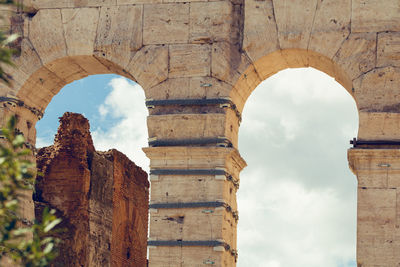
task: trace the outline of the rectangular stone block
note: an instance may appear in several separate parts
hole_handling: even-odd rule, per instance
[[[235,17],[233,6],[230,1],[220,1],[218,2],[208,2],[206,3],[202,2],[192,3],[190,6],[190,33],[189,40],[193,43],[209,43],[222,40],[229,41],[237,36],[238,28],[234,24],[236,16]]]
[[[44,65],[56,59],[61,58],[66,56],[66,45],[64,37],[64,33],[62,21],[61,11],[58,9],[41,9],[33,18],[29,25],[29,38],[38,54]],[[42,36],[46,36],[46,38],[42,38]]]
[[[170,78],[169,79],[147,90],[146,91],[146,97],[150,99],[191,99],[216,98],[229,97],[229,93],[232,91],[232,86],[214,78],[205,76],[199,77]],[[172,90],[175,88],[179,88],[179,90]]]
[[[396,189],[358,189],[358,233],[361,235],[382,237],[394,235],[396,220],[396,207],[397,203],[396,196],[397,192]]]
[[[39,109],[44,111],[45,108],[51,100],[54,95],[65,85],[64,81],[46,68],[41,68],[37,72],[26,81],[23,88],[26,87],[29,89],[19,89],[25,94],[17,97],[24,99],[25,104],[29,106],[35,107]],[[50,87],[53,91],[49,91]]]
[[[143,149],[147,156],[151,159],[150,164],[150,169],[209,169],[222,168],[224,169],[235,178],[238,179],[240,170],[246,166],[246,162],[241,157],[237,150],[233,148],[215,147],[149,147]]]
[[[352,0],[352,15],[351,32],[371,32],[394,31],[400,31],[400,3],[399,1],[363,0]]]
[[[381,67],[390,65],[400,67],[400,33],[394,33],[378,33],[377,62],[377,66]]]
[[[362,74],[374,68],[376,63],[376,33],[352,33],[344,42],[341,46],[339,51],[336,54],[333,59],[340,66],[344,69],[346,73],[352,80],[357,78]]]
[[[367,112],[359,111],[359,120],[360,122],[358,134],[358,139],[367,140],[394,140],[398,139],[398,134],[400,130],[400,126],[398,123],[400,119],[400,113],[372,112]]]
[[[237,209],[236,198],[236,189],[232,182],[216,178],[215,176],[203,175],[158,175],[157,180],[151,180],[151,196],[152,198],[151,203],[175,203],[198,202],[213,202],[217,200],[222,200],[229,205],[235,210]]]
[[[168,47],[159,45],[150,45],[144,47],[137,52],[127,67],[130,73],[132,73],[139,84],[145,89],[150,88],[167,79],[168,77],[168,62],[169,58],[168,53]]]
[[[307,49],[311,31],[313,24],[313,20],[317,4],[317,0],[305,0],[291,1],[273,0],[273,4],[278,31],[278,36],[281,49],[296,48]]]
[[[181,77],[210,76],[211,54],[211,49],[210,45],[206,44],[184,44],[180,45],[171,45],[169,48],[169,78]]]
[[[96,36],[99,17],[99,8],[78,8],[76,9],[62,9],[62,21],[64,29],[64,32],[67,49],[67,54],[71,56],[74,55],[92,55],[94,48],[94,43]]]
[[[143,44],[157,44],[180,43],[187,43],[189,36],[189,3],[180,3],[178,4],[161,4],[145,5],[144,8],[143,35]]]
[[[357,244],[357,262],[359,266],[373,267],[377,266],[381,267],[388,267],[397,266],[400,262],[397,256],[400,249],[400,242],[389,238],[382,237],[368,236],[358,235]]]
[[[314,51],[322,54],[331,59],[339,49],[342,43],[349,34],[350,32],[351,8],[351,1],[345,0],[326,0],[324,1],[318,1],[317,8],[315,15],[312,31],[308,48]]]
[[[237,247],[236,246],[233,232],[236,232],[236,222],[232,214],[222,207],[216,208],[200,208],[164,209],[159,209],[150,212],[150,240],[155,237],[159,240],[180,240],[187,241],[210,240],[223,240],[233,248]]]
[[[31,6],[35,8],[36,9],[59,8],[85,7],[89,7],[108,6],[116,5],[117,1],[118,0],[24,0],[24,5],[29,7]]]
[[[267,1],[247,0],[246,2],[244,27],[243,48],[252,60],[254,62],[258,59],[278,49],[279,47],[276,23],[275,22],[275,15],[272,0]]]
[[[211,72],[213,77],[215,77],[232,85],[234,85],[236,82],[251,64],[246,56],[239,52],[238,47],[227,42],[219,42],[213,44],[212,47]]]
[[[175,140],[199,138],[216,138],[222,136],[231,137],[226,135],[226,126],[225,128],[226,119],[225,115],[215,113],[213,114],[188,114],[154,115],[148,116],[147,121],[149,132],[149,137],[151,138]]]
[[[388,178],[388,170],[385,168],[380,168],[377,166],[373,169],[375,170],[367,169],[361,170],[357,170],[356,173],[358,181],[358,186],[360,187],[375,188],[387,188],[389,176]]]
[[[216,251],[211,247],[151,247],[149,250],[149,266],[179,266],[184,267],[203,266],[207,266],[207,265],[219,267],[226,266],[235,266],[235,262],[233,256],[229,252],[225,251]]]
[[[57,76],[61,79],[67,83],[86,77],[89,75],[82,67],[75,62],[72,58],[68,57],[69,58],[58,59],[46,65],[47,69],[54,73],[57,73]]]
[[[96,55],[110,60],[114,62],[118,62],[123,69],[127,66],[135,52],[141,48],[142,44],[142,28],[143,6],[114,6],[112,7],[101,7],[98,29],[98,33],[95,43],[95,47]]]

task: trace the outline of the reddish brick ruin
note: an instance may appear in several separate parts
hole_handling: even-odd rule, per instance
[[[34,196],[36,217],[40,218],[44,206],[48,206],[57,210],[57,214],[62,218],[61,228],[67,229],[65,232],[57,234],[63,241],[54,266],[133,266],[142,267],[146,266],[149,193],[149,184],[147,178],[147,173],[137,166],[122,153],[114,149],[106,152],[97,152],[94,147],[90,132],[89,121],[80,114],[66,113],[60,119],[60,125],[55,140],[54,145],[40,149],[37,156],[37,167],[40,174],[37,179]]]

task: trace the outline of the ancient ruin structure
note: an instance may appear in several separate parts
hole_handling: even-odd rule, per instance
[[[31,145],[35,145],[35,124],[40,118],[51,99],[64,85],[92,74],[117,73],[138,82],[144,88],[150,113],[148,121],[149,146],[144,149],[151,162],[151,195],[149,253],[150,266],[200,266],[207,264],[218,266],[235,266],[237,210],[235,197],[241,169],[246,165],[237,149],[237,140],[242,110],[247,98],[260,83],[275,73],[286,68],[312,67],[331,75],[352,95],[359,110],[359,125],[358,138],[349,152],[349,164],[359,181],[358,206],[357,260],[359,266],[398,266],[400,262],[400,176],[399,172],[400,108],[400,2],[396,0],[212,0],[24,0],[24,4],[31,7],[27,13],[19,12],[10,27],[21,35],[21,41],[15,45],[22,51],[15,59],[17,69],[8,69],[15,81],[12,87],[1,85],[1,123],[9,114],[16,114],[21,118],[19,127]],[[33,204],[26,202],[25,209],[27,218],[32,218]]]
[[[146,173],[132,162],[123,154],[114,149],[104,153],[95,151],[89,129],[89,123],[82,115],[73,113],[65,113],[60,120],[60,126],[56,135],[54,145],[40,149],[38,153],[37,167],[42,174],[38,177],[34,195],[36,215],[40,219],[44,207],[49,207],[57,210],[62,222],[59,228],[64,229],[58,236],[63,242],[60,247],[59,257],[54,261],[54,266],[96,266],[100,267],[109,266],[131,267],[146,266],[147,252],[149,184]]]

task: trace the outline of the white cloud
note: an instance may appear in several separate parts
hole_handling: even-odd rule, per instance
[[[355,266],[356,214],[356,177],[348,170],[346,154],[349,139],[356,135],[357,123],[357,112],[353,99],[343,88],[327,75],[312,69],[297,69],[283,71],[270,78],[258,87],[249,99],[245,107],[239,139],[240,152],[249,165],[241,174],[241,185],[238,194],[238,201],[240,216],[238,229],[239,267],[276,267],[318,267]]]
[[[104,120],[113,120],[117,123],[112,127],[104,131],[95,128],[92,132],[94,143],[97,150],[106,150],[114,148],[124,153],[137,165],[148,171],[149,169],[149,161],[142,150],[142,148],[147,146],[147,125],[146,120],[148,113],[145,103],[145,98],[143,90],[138,84],[131,82],[123,77],[112,79],[109,85],[112,87],[112,91],[107,97],[104,103],[99,108],[99,113]]]

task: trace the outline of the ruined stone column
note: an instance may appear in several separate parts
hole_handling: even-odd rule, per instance
[[[357,226],[357,263],[359,267],[380,266],[400,266],[400,176],[400,150],[387,148],[380,149],[374,148],[353,148],[348,151],[349,165],[353,172],[357,175],[358,183],[358,203]]]

